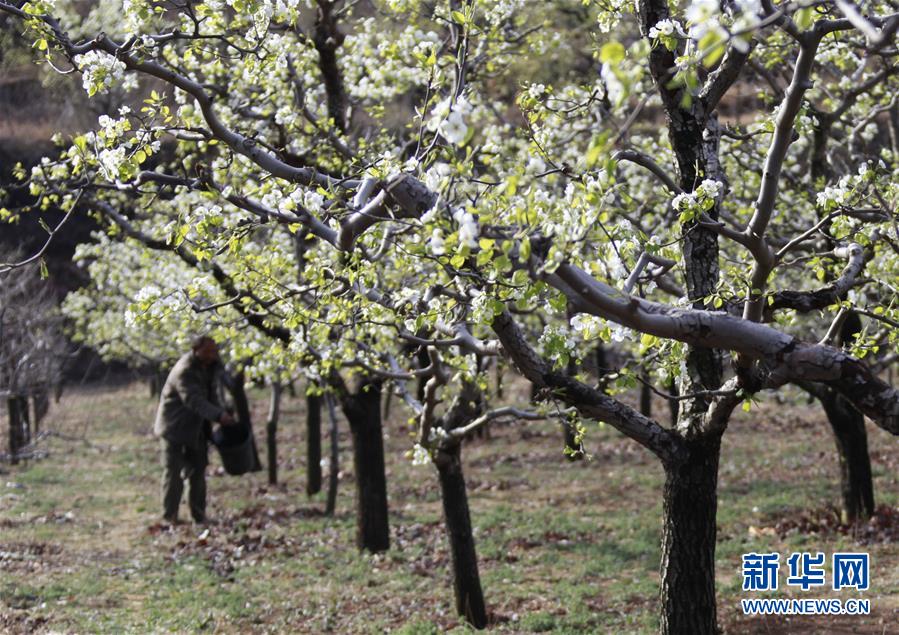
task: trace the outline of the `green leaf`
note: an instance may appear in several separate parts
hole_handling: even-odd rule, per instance
[[[493,255],[493,250],[491,249],[489,250],[483,250],[478,253],[476,258],[476,262],[477,266],[481,267],[487,264],[492,259]]]
[[[725,42],[719,33],[710,29],[700,40],[698,45],[700,51],[704,53],[703,60],[703,64],[707,67],[713,66],[723,55],[725,51]]]
[[[813,8],[809,6],[800,9],[794,14],[793,19],[799,29],[806,30],[813,25]]]
[[[519,248],[519,262],[527,262],[531,254],[531,245],[529,237],[525,237],[520,243]]]
[[[488,250],[492,248],[495,243],[495,239],[485,238],[480,238],[478,242],[480,249],[484,250]]]
[[[588,168],[593,168],[598,164],[602,156],[606,153],[608,146],[609,136],[608,132],[604,132],[597,135],[591,140],[591,144],[585,155],[585,161]]]
[[[517,187],[520,179],[517,175],[511,175],[507,180],[504,191],[507,196],[514,196],[517,191]]]
[[[603,45],[600,51],[600,61],[604,63],[618,64],[624,60],[626,53],[624,46],[620,42],[613,41]]]

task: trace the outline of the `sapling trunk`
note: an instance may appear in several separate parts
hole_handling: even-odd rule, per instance
[[[339,465],[339,437],[338,422],[333,398],[329,393],[326,398],[329,415],[329,435],[330,453],[328,487],[325,514],[331,516],[335,513],[336,501],[338,489]]]
[[[353,452],[357,491],[357,547],[374,553],[389,549],[389,531],[385,465],[380,402],[381,392],[381,382],[362,381],[356,393],[343,396],[344,411],[349,422],[353,443]]]
[[[640,390],[640,413],[648,417],[652,417],[652,394],[649,382],[649,377],[644,374],[643,379],[645,383],[641,383]]]
[[[18,463],[18,454],[21,448],[24,444],[23,439],[21,414],[20,413],[20,399],[16,396],[7,397],[8,424],[9,438],[9,446],[10,462],[14,465]]]
[[[321,417],[322,397],[317,394],[307,394],[306,399],[306,444],[307,474],[306,493],[310,496],[314,495],[321,491],[322,484],[321,455]]]
[[[875,512],[875,500],[871,466],[864,420],[864,416],[860,413],[844,398],[828,388],[827,394],[821,401],[834,434],[840,466],[842,509],[841,520],[848,525],[869,519]]]
[[[479,629],[487,626],[487,613],[479,575],[477,558],[466,488],[461,461],[461,444],[456,443],[448,447],[438,450],[435,462],[439,476],[446,529],[449,541],[452,561],[455,602],[458,615],[463,618],[472,626]]]
[[[277,439],[277,432],[280,412],[280,408],[282,392],[282,386],[278,382],[271,385],[271,394],[268,418],[266,426],[268,480],[271,485],[277,484],[278,480]]]

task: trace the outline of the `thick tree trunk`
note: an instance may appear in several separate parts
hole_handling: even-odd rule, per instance
[[[306,441],[307,457],[307,475],[306,494],[311,496],[321,491],[322,483],[321,458],[321,416],[322,396],[306,394],[307,413],[306,417],[307,429]]]
[[[842,499],[841,520],[848,525],[873,516],[875,506],[872,476],[864,419],[864,415],[845,398],[833,389],[824,386],[812,384],[800,384],[809,394],[811,398],[817,398],[821,403],[834,434],[839,460],[841,476],[841,493]],[[840,328],[840,343],[844,345],[852,343],[862,328],[860,316],[855,312],[849,312]]]
[[[28,397],[23,396],[18,398],[18,411],[21,422],[22,438],[22,446],[28,446],[32,441],[32,435],[30,410]]]
[[[40,426],[41,423],[49,411],[50,401],[48,393],[42,390],[34,395],[32,399],[33,421],[35,434],[39,432]]]
[[[688,443],[689,458],[681,464],[666,467],[666,479],[664,489],[664,520],[662,540],[661,582],[661,632],[667,635],[710,635],[716,633],[715,562],[718,460],[720,449],[720,436]]]
[[[679,400],[675,398],[669,398],[668,402],[671,426],[675,427],[679,418]],[[674,397],[679,396],[678,388],[676,380],[672,378],[667,385],[667,389],[670,395]]]
[[[652,417],[652,393],[649,384],[649,376],[644,374],[643,378],[645,383],[641,383],[640,394],[640,413],[648,417]]]
[[[269,414],[266,426],[267,454],[268,480],[269,484],[277,484],[278,480],[277,439],[277,433],[280,411],[280,407],[282,388],[280,384],[276,383],[271,386],[271,396]]]
[[[833,391],[828,389],[828,395],[821,401],[835,437],[840,462],[842,503],[841,517],[843,522],[849,524],[869,519],[873,514],[875,509],[874,493],[870,459],[863,415],[844,398]]]
[[[430,359],[426,347],[420,347],[416,353],[416,357],[419,369],[423,369],[428,367],[430,363]],[[419,377],[416,386],[416,399],[420,402],[424,402],[425,389],[427,381],[427,377]]]
[[[329,393],[325,398],[327,402],[330,424],[329,428],[330,450],[329,472],[327,496],[326,509],[325,513],[330,516],[334,514],[336,506],[336,501],[338,489],[339,465],[339,440],[337,415],[336,415],[333,397]]]
[[[344,411],[349,422],[352,436],[357,489],[357,547],[372,552],[386,551],[389,547],[389,528],[385,465],[380,402],[382,384],[378,381],[368,380],[362,382],[357,391],[351,395],[343,395]]]
[[[249,402],[246,392],[245,385],[245,376],[242,370],[230,375],[226,374],[224,378],[226,386],[230,393],[234,403],[238,424],[244,426],[248,429],[251,438],[253,455],[253,467],[250,471],[258,471],[262,469],[261,461],[259,460],[258,451],[252,428],[252,420]]]
[[[347,128],[346,103],[346,94],[343,82],[343,76],[339,68],[337,50],[344,41],[345,35],[338,29],[336,19],[332,13],[332,3],[320,3],[313,33],[313,42],[319,54],[319,66],[326,90],[328,113],[334,124],[341,132],[346,132]]]
[[[383,421],[389,421],[390,417],[392,400],[393,395],[393,391],[389,390],[386,393],[384,401],[382,417]]]
[[[8,422],[10,463],[14,465],[18,463],[18,454],[21,448],[24,444],[23,439],[23,428],[20,410],[20,399],[16,396],[7,398]]]
[[[148,383],[149,390],[151,398],[157,398],[160,396],[162,388],[165,382],[166,376],[162,368],[154,367]]]
[[[594,354],[596,368],[597,378],[600,379],[604,378],[611,370],[608,364],[607,356],[605,347],[601,344],[596,347]]]
[[[451,550],[455,599],[457,613],[475,628],[481,629],[487,626],[487,614],[478,569],[478,565],[465,482],[462,468],[460,443],[449,448],[440,450],[435,462],[438,470],[446,528]]]

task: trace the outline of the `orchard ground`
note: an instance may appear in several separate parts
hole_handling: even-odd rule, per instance
[[[397,403],[385,426],[392,547],[385,555],[364,555],[355,550],[352,460],[346,424],[341,418],[342,471],[337,516],[323,517],[323,493],[309,500],[305,494],[303,399],[288,398],[279,430],[282,484],[269,487],[264,471],[240,478],[224,475],[214,455],[209,478],[210,515],[218,522],[207,529],[184,525],[171,530],[159,526],[159,448],[149,431],[155,404],[143,385],[68,393],[52,410],[43,428],[60,433],[42,441],[50,457],[10,469],[0,477],[0,632],[261,632],[410,633],[466,632],[455,616],[435,469],[414,465],[403,455],[411,446],[405,412]],[[495,632],[656,632],[662,471],[654,457],[610,428],[589,428],[587,442],[593,460],[573,464],[563,457],[559,429],[550,422],[493,427],[491,440],[472,440],[463,451],[484,588]],[[719,537],[717,556],[719,621],[731,633],[896,633],[899,621],[899,442],[876,428],[868,426],[879,514],[870,524],[850,532],[837,524],[838,470],[833,440],[820,408],[797,399],[797,405],[763,404],[735,417],[724,440],[720,472]],[[741,554],[752,551],[779,552],[783,560],[791,551],[868,551],[871,555],[870,616],[748,619],[740,613],[741,585]],[[265,393],[253,392],[257,438],[262,453]],[[782,571],[781,589],[773,597],[832,597],[832,591],[786,591]]]

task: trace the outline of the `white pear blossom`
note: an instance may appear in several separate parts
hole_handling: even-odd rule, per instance
[[[468,127],[465,122],[461,113],[453,111],[449,114],[439,126],[439,130],[442,136],[449,142],[455,145],[461,144],[466,138],[468,131]]]
[[[307,190],[303,194],[303,203],[306,209],[312,212],[318,212],[321,210],[324,203],[324,196],[317,191]]]
[[[131,76],[125,76],[126,67],[124,63],[107,53],[101,51],[91,50],[84,54],[75,56],[74,61],[81,71],[83,87],[89,96],[107,91],[115,84],[120,84],[127,90],[136,86],[136,80]]]
[[[574,334],[585,340],[589,340],[596,339],[599,335],[600,331],[605,327],[605,321],[597,316],[586,314],[576,314],[570,320],[570,326]]]
[[[428,242],[428,250],[435,256],[445,255],[445,242],[440,229],[435,227]]]
[[[420,444],[416,443],[413,447],[412,452],[412,461],[413,465],[418,466],[429,465],[432,461],[430,452]]]
[[[109,181],[116,181],[119,177],[120,169],[126,159],[125,147],[116,147],[114,148],[108,148],[101,151],[98,156],[100,171],[103,177]]]
[[[479,233],[478,225],[471,214],[460,208],[453,213],[453,218],[459,226],[459,240],[461,244],[473,248],[477,246],[477,241]]]
[[[682,37],[686,37],[686,34],[680,22],[676,20],[666,19],[660,21],[650,28],[648,35],[650,39],[656,39],[660,37],[676,35]]]

